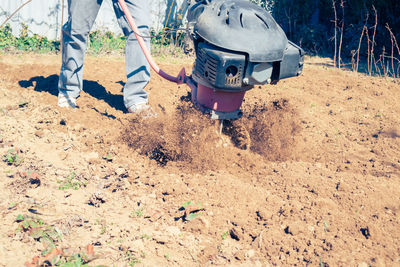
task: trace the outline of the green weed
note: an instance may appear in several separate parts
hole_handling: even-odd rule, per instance
[[[60,41],[50,41],[48,38],[40,36],[36,34],[29,36],[29,30],[27,24],[22,23],[19,37],[15,37],[12,32],[11,26],[8,24],[0,29],[0,50],[9,51],[17,50],[24,51],[43,52],[60,51]]]
[[[106,225],[102,225],[100,234],[102,235],[106,233],[107,229],[107,226]]]
[[[124,52],[126,37],[119,35],[115,35],[111,32],[102,32],[98,30],[94,31],[89,34],[88,48],[88,52],[92,54],[99,54],[110,53],[115,52],[122,53]]]
[[[139,238],[149,240],[151,239],[151,236],[146,234],[144,234]]]
[[[143,216],[144,214],[144,210],[143,208],[139,208],[139,209],[132,211],[129,216],[131,218],[137,218],[135,217],[139,218]]]
[[[127,251],[126,254],[126,259],[128,266],[134,266],[138,263],[141,263],[141,261],[134,256],[130,251]]]
[[[182,208],[179,210],[185,210],[185,213],[183,219],[186,221],[190,221],[202,214],[202,213],[199,211],[204,210],[201,206],[203,205],[200,203],[196,203],[196,204],[192,201],[188,201],[182,204]],[[189,206],[199,206],[195,208]]]
[[[70,189],[77,190],[82,187],[84,187],[87,185],[87,181],[81,181],[77,179],[77,175],[73,172],[70,176],[67,177],[62,180],[58,180],[57,183],[62,184],[57,188],[60,190],[66,190]]]
[[[0,52],[10,52],[21,51],[41,53],[57,52],[60,51],[60,41],[52,41],[45,37],[34,34],[33,35],[29,34],[29,28],[27,24],[22,23],[19,37],[14,36],[10,23],[0,29]],[[104,31],[96,30],[89,33],[87,49],[88,53],[93,55],[110,54],[112,53],[123,54],[125,49],[126,36],[120,35],[116,35],[109,31]],[[184,38],[184,33],[167,33],[163,31],[157,32],[151,29],[151,48],[153,55],[164,55],[183,56],[184,54],[182,47]]]
[[[137,217],[142,217],[143,215],[143,211],[144,213],[143,209],[138,209],[138,211],[137,209],[135,213]]]
[[[324,227],[324,231],[327,232],[329,232],[329,225],[325,220],[323,223]]]
[[[15,202],[11,202],[8,207],[8,209],[14,209],[17,205],[17,203]]]
[[[14,149],[9,149],[5,155],[3,155],[3,161],[10,165],[18,166],[23,163],[24,159],[20,157],[18,151],[17,151]]]
[[[52,264],[56,265],[54,266],[67,267],[89,267],[89,266],[84,259],[87,257],[83,254],[84,255],[78,254],[76,254],[64,259],[65,262],[64,263],[62,258],[57,262]]]
[[[226,239],[228,235],[228,231],[225,231],[221,236],[222,240],[226,240]]]
[[[111,155],[107,155],[102,158],[108,162],[112,162],[113,161],[113,157]]]
[[[62,232],[56,227],[45,224],[42,220],[36,217],[24,215],[19,214],[15,220],[19,225],[16,232],[27,232],[30,236],[36,240],[46,244],[50,248],[55,248],[55,242],[62,240]]]

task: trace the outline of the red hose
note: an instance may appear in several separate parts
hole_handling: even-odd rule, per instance
[[[178,84],[183,84],[186,79],[186,75],[184,67],[180,72],[177,77],[172,76],[166,73],[162,70],[161,70],[157,64],[153,59],[150,52],[145,43],[142,37],[138,35],[139,31],[135,22],[126,4],[125,0],[118,0],[119,3],[128,21],[134,33],[143,52],[152,69],[159,75],[163,78],[169,81],[174,82]]]

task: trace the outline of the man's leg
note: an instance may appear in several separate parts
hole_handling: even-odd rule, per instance
[[[137,105],[148,103],[148,94],[144,89],[150,79],[150,67],[137,41],[135,36],[128,23],[119,5],[117,0],[113,0],[114,8],[118,21],[127,39],[125,48],[127,80],[124,90],[124,103],[127,109]],[[149,26],[151,22],[150,13],[149,0],[126,0],[127,5],[139,29],[141,35],[145,36],[149,36]],[[147,46],[150,50],[150,38],[144,38]]]
[[[69,17],[67,22],[63,27],[62,60],[62,64],[59,81],[59,99],[60,101],[60,96],[74,99],[79,96],[83,83],[83,67],[87,38],[91,28],[93,25],[103,0],[68,0],[68,11]]]

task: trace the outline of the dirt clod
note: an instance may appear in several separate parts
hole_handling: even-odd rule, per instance
[[[103,193],[99,192],[94,192],[88,201],[88,204],[93,206],[96,207],[100,207],[100,205],[106,202],[106,199]]]

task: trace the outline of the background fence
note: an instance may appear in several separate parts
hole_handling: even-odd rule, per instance
[[[35,33],[53,40],[59,39],[62,20],[65,22],[67,19],[67,0],[64,1],[64,13],[62,16],[62,0],[33,0],[24,7],[14,16],[7,22],[12,26],[13,34],[18,35],[21,29],[21,23],[27,24],[29,28],[30,33]],[[151,5],[152,27],[157,31],[161,29],[165,23],[166,16],[170,15],[169,19],[173,19],[176,15],[177,11],[184,0],[148,0]],[[104,0],[93,29],[94,30],[101,29],[99,30],[110,31],[117,34],[122,33],[117,22],[112,6],[112,0]],[[7,17],[23,4],[27,0],[0,0],[0,24],[7,19]]]

